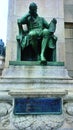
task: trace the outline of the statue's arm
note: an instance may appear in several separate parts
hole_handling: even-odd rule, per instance
[[[23,24],[27,24],[27,20],[30,15],[29,13],[27,14],[21,18],[17,20],[17,23],[22,25]]]
[[[49,28],[49,24],[43,17],[42,19],[44,28],[50,29]]]
[[[24,35],[24,31],[23,26],[25,24],[27,24],[27,20],[29,16],[29,12],[28,14],[17,20],[17,21],[19,32],[20,41],[22,41]]]

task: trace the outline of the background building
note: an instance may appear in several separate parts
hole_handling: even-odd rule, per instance
[[[65,59],[66,66],[69,71],[69,73],[73,78],[73,0],[64,0],[64,22],[65,36],[65,58],[66,60]]]

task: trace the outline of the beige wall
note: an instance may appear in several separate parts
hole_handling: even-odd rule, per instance
[[[73,22],[73,0],[64,0],[64,21],[67,22]]]
[[[57,25],[56,34],[58,38],[57,47],[57,61],[62,61],[66,60],[64,58],[65,49],[64,42],[65,44],[64,33],[64,13],[63,0],[21,0],[23,1],[19,0],[9,0],[9,8],[8,23],[7,44],[6,59],[6,66],[8,66],[9,60],[16,61],[17,57],[17,45],[16,36],[18,33],[17,22],[17,18],[20,18],[21,17],[28,12],[29,4],[32,2],[36,2],[38,6],[38,14],[41,16],[45,17],[45,18],[49,23],[50,21],[53,17],[57,17],[56,18],[58,22]]]
[[[65,56],[66,62],[65,61],[66,65],[66,66],[69,72],[69,75],[73,77],[73,0],[64,0],[64,14],[65,28],[65,54],[66,58]]]

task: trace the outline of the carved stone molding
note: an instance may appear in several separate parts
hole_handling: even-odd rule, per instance
[[[27,130],[52,130],[52,129],[54,130],[62,126],[64,122],[65,118],[64,119],[64,114],[54,115],[48,115],[50,114],[44,115],[26,115],[22,116],[18,115],[13,115],[12,113],[12,122],[15,127],[20,130],[24,130],[22,129]],[[22,90],[16,90],[15,92],[15,89],[11,91],[10,90],[9,94],[14,97],[25,97],[23,96],[27,97],[31,97],[32,94],[32,97],[36,97],[38,94],[38,97],[43,97],[47,96],[45,97],[51,97],[53,96],[60,97],[58,96],[62,97],[66,95],[67,93],[67,92],[63,90],[63,91],[58,90],[56,91],[54,90],[50,91],[50,89],[44,90],[40,89],[42,90],[37,89],[33,90],[35,89],[32,89],[28,90],[30,89],[25,89],[21,91]],[[61,105],[63,105],[62,103]]]
[[[61,127],[63,125],[64,121],[64,115],[63,114],[61,115],[56,115],[58,116],[54,115],[35,115],[31,116],[33,115],[28,115],[20,117],[21,116],[14,116],[14,114],[12,118],[13,120],[12,121],[15,127],[18,129],[23,130],[21,129],[30,130],[53,130],[51,129],[55,130],[57,128]]]
[[[65,119],[67,123],[72,124],[73,124],[73,102],[69,102],[67,103],[66,103],[64,107],[65,115]]]
[[[66,122],[66,123],[70,125],[73,129],[73,124],[72,126],[73,122],[73,102],[69,102],[64,105],[63,108],[63,114],[59,115],[32,115],[18,116],[13,114],[13,106],[10,104],[6,102],[0,102],[0,129],[2,130],[7,128],[7,130],[10,130],[10,128],[14,128],[11,130],[24,130],[22,129],[29,130],[53,130],[60,129],[61,127],[63,128],[65,120]]]
[[[10,114],[12,110],[12,108],[11,104],[4,102],[2,103],[0,103],[0,129],[2,129],[8,127],[8,126],[10,123]]]

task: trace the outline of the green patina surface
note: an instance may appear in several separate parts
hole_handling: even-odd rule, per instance
[[[16,45],[18,46],[17,49],[17,60],[26,61],[31,61],[29,60],[36,61],[54,61],[52,62],[56,61],[56,43],[58,38],[54,35],[54,34],[56,30],[57,20],[58,19],[54,18],[48,23],[45,19],[44,17],[40,17],[37,13],[37,7],[36,3],[32,2],[29,6],[29,10],[27,14],[24,15],[24,16],[17,20],[17,22],[19,33],[17,37],[16,38],[18,44]],[[26,25],[27,26],[27,30],[25,30],[24,25]]]
[[[27,66],[25,65],[29,66],[33,66],[31,65],[35,66],[33,65],[37,66],[35,65],[40,66],[40,61],[9,61],[9,65],[22,66]],[[47,62],[47,65],[45,66],[64,66],[64,62]]]

